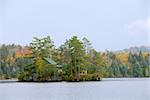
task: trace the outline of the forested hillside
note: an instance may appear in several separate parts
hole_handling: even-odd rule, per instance
[[[84,39],[80,40],[75,36],[74,36],[59,47],[57,49],[54,45],[54,43],[49,36],[41,39],[35,37],[29,46],[24,46],[12,44],[10,45],[6,45],[4,44],[0,45],[0,79],[18,78],[16,77],[18,77],[25,80],[26,78],[31,76],[35,79],[43,81],[43,80],[47,80],[48,78],[52,78],[51,76],[57,75],[62,77],[66,80],[70,80],[75,79],[80,80],[81,76],[82,77],[88,80],[92,79],[94,77],[149,77],[150,75],[150,70],[149,72],[150,66],[150,54],[149,47],[142,46],[140,47],[133,47],[119,51],[104,51],[106,52],[97,51],[93,48],[91,43],[90,42],[87,38],[82,38]],[[51,67],[44,62],[43,58],[50,58],[54,60],[57,64],[63,66],[61,72],[58,72],[58,71],[55,66],[51,66]],[[32,64],[32,67],[28,66]]]

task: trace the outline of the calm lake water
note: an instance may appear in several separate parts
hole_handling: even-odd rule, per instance
[[[142,78],[138,79],[134,78],[134,79],[123,78],[119,79],[118,78],[116,79],[103,79],[102,81],[96,82],[88,82],[70,83],[66,82],[52,83],[0,83],[0,100],[150,100],[150,78]]]

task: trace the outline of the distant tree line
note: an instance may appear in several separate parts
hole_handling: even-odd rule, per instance
[[[81,40],[78,39],[77,36],[74,36],[59,47],[57,49],[54,44],[54,43],[49,36],[41,39],[35,37],[29,46],[11,45],[6,45],[4,44],[0,45],[0,79],[2,79],[19,78],[20,80],[37,81],[45,81],[55,79],[59,77],[60,77],[64,80],[71,81],[90,80],[99,80],[96,78],[105,77],[149,77],[150,75],[150,56],[149,51],[141,51],[143,50],[136,52],[131,51],[113,52],[109,51],[101,52],[95,50],[90,42],[86,37]],[[48,59],[53,60],[57,63],[55,64],[51,64],[46,60]],[[59,69],[61,66],[61,70]]]

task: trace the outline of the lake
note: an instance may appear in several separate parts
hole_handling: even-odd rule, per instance
[[[109,78],[105,79],[101,80],[103,81],[91,82],[79,82],[75,83],[69,82],[63,82],[43,83],[27,83],[9,82],[3,82],[5,83],[0,82],[0,100],[150,100],[150,78],[131,78],[133,79],[125,78]]]

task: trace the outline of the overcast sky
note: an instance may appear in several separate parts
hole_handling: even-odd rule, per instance
[[[104,49],[113,50],[118,50],[131,47],[132,46],[148,45],[148,33],[148,29],[150,29],[150,24],[148,27],[148,20],[150,23],[150,13],[148,13],[148,4],[150,4],[149,0],[0,0],[0,44],[4,43],[8,44],[12,44],[12,43],[24,45],[29,44],[34,36],[41,37],[45,36],[50,35],[54,42],[56,46],[58,46],[74,35],[76,35],[80,38],[87,37],[91,42],[96,50],[106,50]]]

